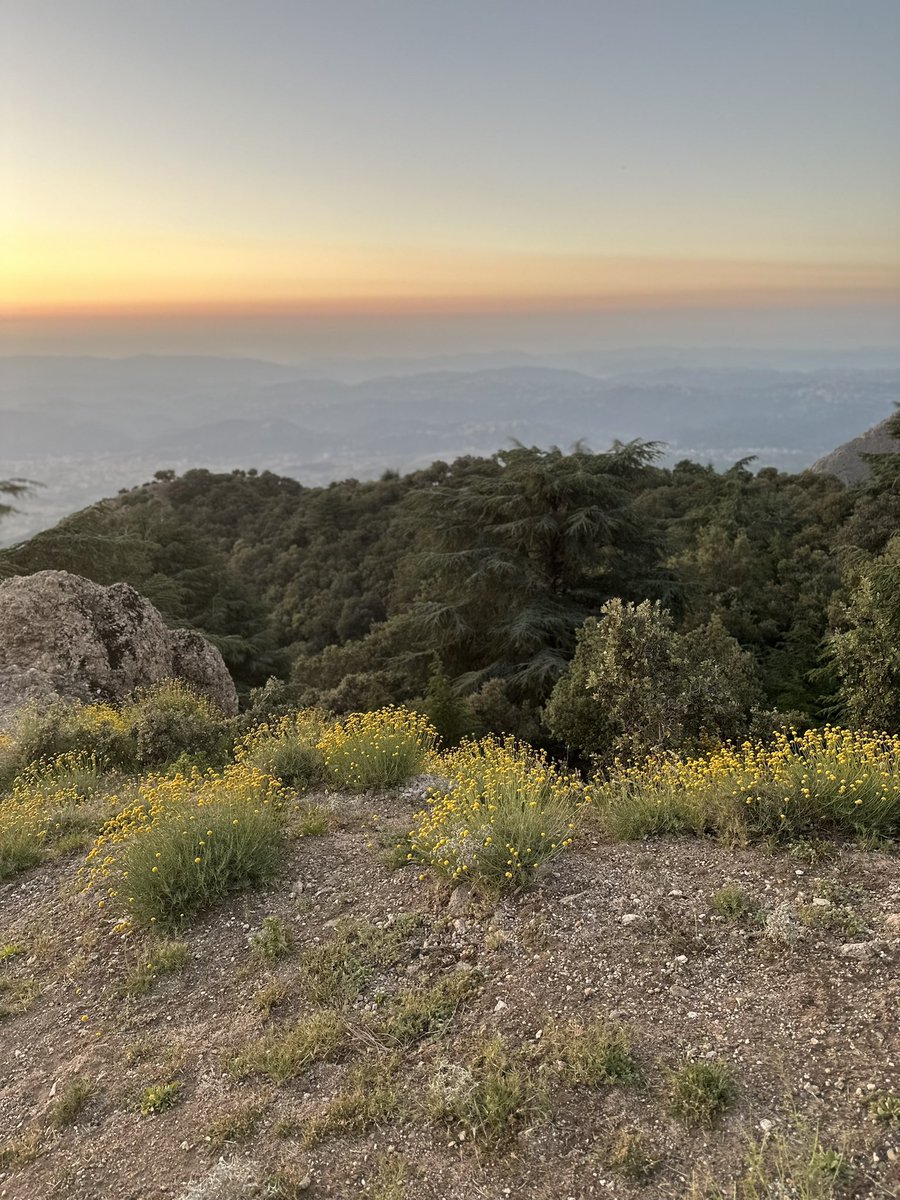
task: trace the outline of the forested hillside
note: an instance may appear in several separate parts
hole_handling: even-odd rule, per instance
[[[264,471],[161,473],[154,481],[83,511],[0,557],[4,574],[64,568],[104,583],[126,579],[153,601],[171,622],[199,629],[217,643],[244,694],[274,675],[285,681],[284,702],[315,702],[338,712],[396,702],[422,703],[448,732],[503,730],[579,748],[577,715],[565,715],[576,644],[582,645],[577,702],[605,687],[608,699],[629,686],[596,665],[615,633],[614,620],[648,620],[678,696],[692,689],[691,644],[719,647],[700,673],[705,679],[741,661],[744,723],[770,710],[818,721],[836,715],[896,724],[890,701],[900,670],[890,659],[900,622],[888,599],[900,562],[900,495],[896,455],[881,456],[868,482],[851,490],[830,475],[782,473],[743,462],[722,473],[690,461],[663,469],[652,445],[633,443],[603,454],[518,447],[485,458],[467,457],[402,476],[388,473],[375,482],[347,481],[313,489]],[[716,704],[706,696],[691,719],[701,735]],[[627,605],[618,618],[603,608],[615,598]],[[646,600],[661,603],[637,619],[634,606]],[[545,705],[560,684],[549,722]],[[871,654],[873,636],[884,650]],[[718,717],[709,730],[725,732]]]

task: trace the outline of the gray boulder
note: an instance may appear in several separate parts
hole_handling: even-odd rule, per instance
[[[195,632],[169,629],[154,606],[128,584],[120,583],[106,587],[66,572],[45,571],[0,582],[0,722],[24,704],[59,697],[74,699],[120,701],[135,689],[169,678],[183,679],[230,715],[237,711],[236,689],[219,651]]]

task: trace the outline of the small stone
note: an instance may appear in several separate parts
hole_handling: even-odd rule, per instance
[[[823,907],[831,907],[831,901],[826,898],[817,896],[813,898],[812,903],[814,906]]]
[[[624,925],[629,925],[639,920],[639,914],[633,913],[626,913],[621,918],[621,923]]]
[[[856,943],[845,943],[840,948],[839,953],[841,957],[857,960],[863,960],[872,957],[873,953],[873,947],[871,943],[865,942],[860,942]]]
[[[463,885],[458,885],[453,891],[448,901],[447,910],[449,916],[454,917],[458,917],[469,911],[471,902],[471,894],[469,889]]]
[[[506,1009],[508,1006],[507,1002],[502,999],[498,999],[495,1006],[493,1012],[498,1013]]]
[[[767,1119],[761,1119],[759,1122],[759,1128],[765,1133],[769,1133],[774,1127],[774,1121]]]
[[[884,925],[887,930],[895,934],[900,935],[900,913],[888,913],[884,919]]]

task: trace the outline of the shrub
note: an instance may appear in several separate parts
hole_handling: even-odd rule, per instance
[[[712,834],[733,839],[773,837],[792,841],[803,836],[825,837],[837,834],[891,838],[900,836],[900,737],[827,727],[797,735],[779,734],[769,743],[747,742],[738,747],[728,746],[703,757],[683,759],[670,755],[655,757],[636,767],[615,770],[589,792],[605,832],[619,840],[666,833]]]
[[[467,878],[490,892],[513,891],[530,883],[539,867],[563,853],[571,843],[580,796],[579,786],[546,760],[545,756],[511,739],[486,738],[479,742],[466,742],[456,751],[442,756],[438,771],[452,783],[449,790],[432,794],[427,808],[416,815],[410,836],[411,856],[456,880]]]
[[[387,707],[374,712],[353,714],[334,724],[324,735],[318,744],[324,756],[328,781],[337,787],[360,791],[378,788],[395,788],[424,771],[434,750],[437,734],[426,717],[403,708]]]
[[[81,751],[94,756],[103,769],[133,770],[136,765],[136,753],[126,719],[118,709],[104,703],[84,704],[60,700],[44,707],[30,706],[22,711],[13,730],[16,770],[22,770],[27,764],[40,760],[53,760],[63,755]]]
[[[574,660],[556,685],[543,715],[552,734],[571,747],[608,761],[618,755],[632,760],[663,749],[694,748],[747,732],[751,710],[761,696],[752,657],[728,634],[717,617],[701,628],[683,634],[676,631],[670,614],[657,602],[630,604],[614,598],[603,607],[601,620],[590,618],[578,633]]]
[[[83,846],[109,816],[109,802],[101,795],[102,779],[96,756],[84,751],[71,751],[30,764],[16,779],[11,790],[0,801],[0,879],[40,863],[51,849],[60,852]]]
[[[687,1126],[711,1128],[715,1125],[722,1114],[733,1102],[736,1096],[736,1087],[729,1066],[721,1061],[698,1061],[685,1063],[669,1075],[668,1107],[671,1114],[682,1120]]]
[[[142,690],[123,708],[121,716],[133,745],[136,761],[143,768],[164,766],[184,754],[203,757],[212,764],[223,763],[230,749],[230,722],[211,700],[196,692],[183,682],[171,679]]]
[[[258,725],[237,744],[235,754],[238,761],[245,761],[289,787],[299,790],[306,790],[324,781],[325,775],[325,761],[318,744],[328,728],[328,719],[321,710],[308,708],[289,713],[278,719]]]
[[[260,884],[274,875],[286,838],[280,811],[280,793],[274,781],[243,764],[236,764],[221,772],[172,777],[150,776],[140,787],[137,800],[105,825],[86,859],[87,887],[106,886],[106,897],[129,918],[141,924],[177,929],[185,919],[230,892]]]

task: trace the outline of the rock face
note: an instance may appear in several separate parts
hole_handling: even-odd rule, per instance
[[[847,485],[857,484],[868,478],[869,468],[863,454],[900,453],[900,441],[890,433],[890,424],[894,418],[888,418],[863,434],[839,447],[813,464],[808,470],[818,473],[835,475]]]
[[[105,587],[66,572],[45,571],[0,582],[0,722],[25,703],[46,701],[56,696],[82,700],[121,700],[135,689],[168,678],[180,678],[211,699],[228,715],[237,712],[237,692],[219,651],[195,632],[168,629],[156,608],[129,585],[122,583]]]

